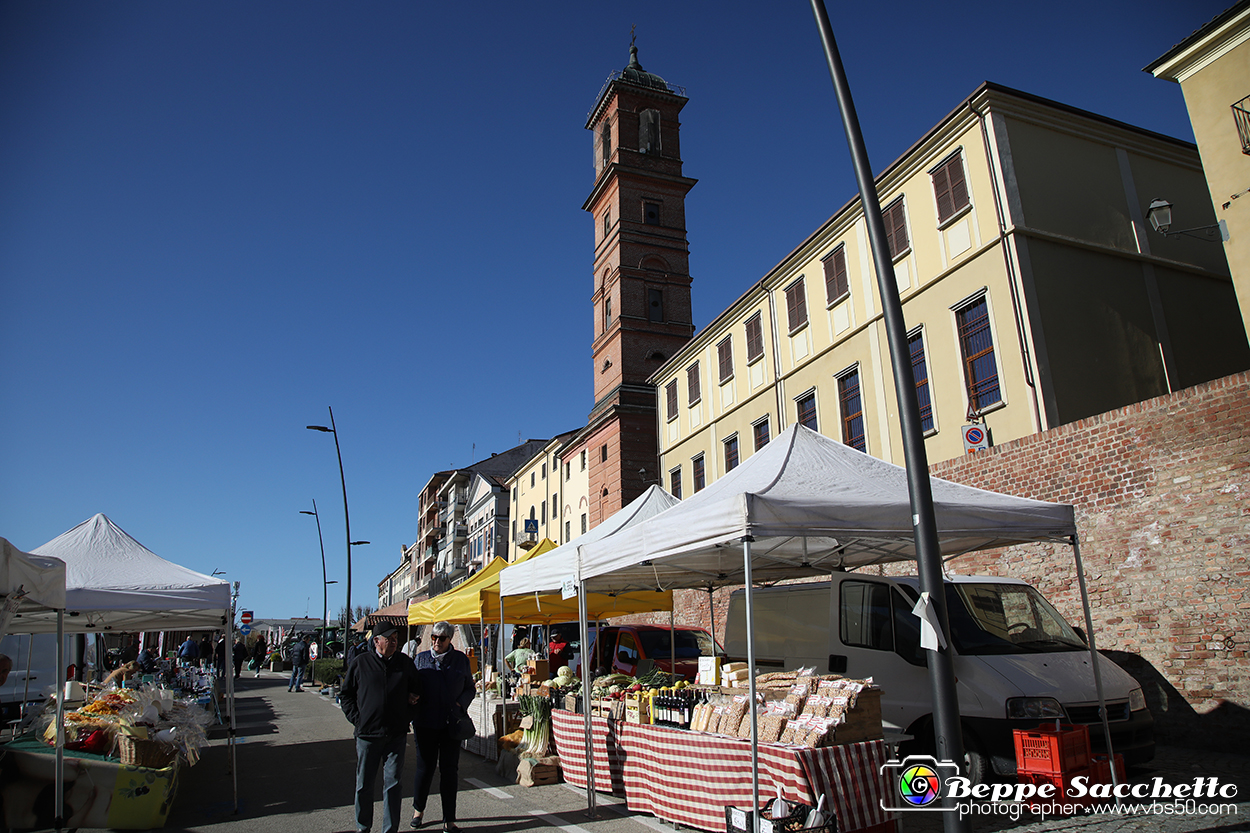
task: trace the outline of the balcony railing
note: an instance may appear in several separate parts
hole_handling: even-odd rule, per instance
[[[1243,154],[1250,154],[1250,95],[1231,106],[1236,124],[1242,148]]]

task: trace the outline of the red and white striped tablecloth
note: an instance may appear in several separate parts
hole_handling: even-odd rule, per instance
[[[594,719],[596,790],[624,795],[628,808],[692,827],[719,833],[725,830],[725,807],[751,807],[751,750],[749,741],[641,724]],[[879,806],[887,788],[878,768],[886,761],[886,748],[880,740],[820,749],[804,749],[768,744],[759,745],[760,792],[762,800],[774,797],[779,784],[786,799],[814,806],[823,792],[827,804],[837,815],[839,832],[892,827],[893,816]],[[557,710],[553,714],[553,731],[566,781],[585,788],[584,716]]]

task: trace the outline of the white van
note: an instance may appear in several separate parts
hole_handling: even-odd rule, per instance
[[[1082,631],[1069,625],[1039,591],[1021,580],[985,576],[947,576],[946,594],[968,777],[981,782],[993,771],[1003,776],[1016,773],[1012,729],[1035,729],[1044,719],[1089,725],[1094,751],[1105,750],[1090,656]],[[839,673],[854,678],[872,678],[882,690],[882,715],[886,731],[910,735],[901,753],[933,752],[932,699],[925,653],[919,646],[919,620],[910,612],[919,597],[919,578],[838,573],[829,581],[754,590],[755,659],[762,670],[815,666],[818,673]],[[1154,757],[1153,720],[1138,682],[1108,659],[1100,656],[1100,668],[1114,748],[1130,764],[1147,762]],[[732,593],[727,620],[726,653],[734,659],[746,658],[745,593],[741,590]]]
[[[4,684],[0,688],[0,719],[7,722],[21,716],[23,703],[43,703],[56,687],[56,634],[9,634],[0,639],[0,653],[9,657],[14,665]],[[68,679],[96,680],[96,669],[102,667],[101,642],[97,634],[65,635],[64,657]]]

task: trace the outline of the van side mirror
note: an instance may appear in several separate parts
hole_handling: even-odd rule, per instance
[[[1087,645],[1089,644],[1088,639],[1083,629],[1079,627],[1073,627],[1074,631],[1083,643]]]

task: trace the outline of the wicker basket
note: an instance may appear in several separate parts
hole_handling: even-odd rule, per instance
[[[118,748],[120,761],[124,765],[161,769],[167,767],[173,763],[176,753],[172,748],[152,740],[135,738],[122,734],[118,734]]]

